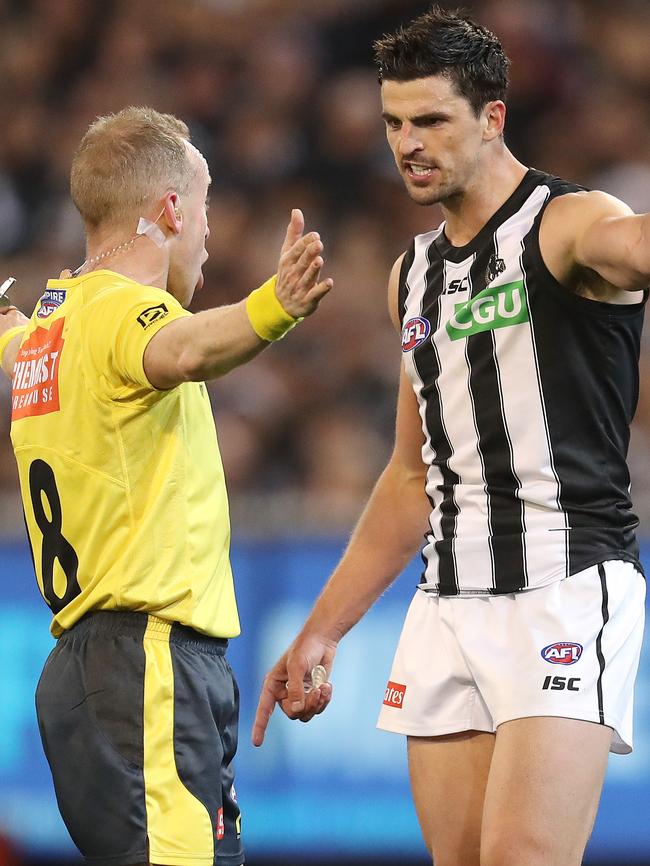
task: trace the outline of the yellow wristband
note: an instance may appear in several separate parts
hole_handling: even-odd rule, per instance
[[[16,336],[21,335],[25,332],[27,326],[16,326],[5,332],[0,338],[0,367],[3,363],[5,350],[9,344]]]
[[[280,339],[298,323],[303,319],[295,318],[286,312],[280,303],[275,292],[276,282],[275,274],[261,286],[252,292],[246,299],[246,311],[252,326],[257,335],[267,341],[275,341]]]

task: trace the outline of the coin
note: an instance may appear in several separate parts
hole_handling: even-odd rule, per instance
[[[312,688],[317,688],[324,684],[327,680],[327,672],[324,666],[319,664],[312,669],[311,674]]]

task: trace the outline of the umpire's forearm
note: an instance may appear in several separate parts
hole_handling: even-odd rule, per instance
[[[245,300],[236,304],[210,309],[191,316],[180,318],[163,328],[152,338],[145,351],[144,366],[148,379],[155,388],[168,389],[187,381],[202,381],[217,378],[259,354],[269,343],[258,336],[254,330],[247,315]]]
[[[235,304],[200,312],[187,322],[192,323],[179,360],[179,368],[187,380],[196,381],[218,378],[238,366],[252,359],[271,343],[258,336],[252,326],[246,311],[246,304],[245,300]]]

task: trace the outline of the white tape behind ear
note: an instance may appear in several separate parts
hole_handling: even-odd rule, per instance
[[[140,217],[136,231],[136,235],[144,235],[148,237],[160,248],[164,246],[166,239],[165,235],[156,223],[151,221],[144,217]]]

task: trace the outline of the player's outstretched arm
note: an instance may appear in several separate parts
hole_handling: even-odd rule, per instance
[[[321,279],[323,244],[315,231],[303,236],[304,220],[301,211],[296,209],[292,213],[279,259],[277,276],[239,303],[209,310],[173,321],[154,336],[145,350],[144,366],[148,379],[155,388],[167,389],[186,381],[201,381],[218,377],[254,357],[273,341],[280,338],[302,318],[312,314],[333,285],[332,279]]]
[[[426,470],[421,457],[423,434],[416,398],[406,374],[402,372],[398,400],[395,446],[390,461],[378,481],[341,560],[322,592],[298,637],[265,679],[254,724],[253,744],[262,745],[270,717],[277,704],[289,718],[307,721],[327,706],[331,697],[331,690],[305,693],[304,686],[314,665],[322,664],[330,675],[336,647],[341,639],[366,612],[408,563],[418,548],[427,525],[429,506],[425,493]],[[391,276],[391,307],[396,309],[398,262]]]
[[[549,205],[542,227],[541,243],[552,251],[559,251],[564,254],[568,270],[576,266],[596,272],[605,281],[620,290],[637,291],[650,287],[650,214],[636,215],[623,202],[603,192],[594,191],[567,195],[556,199]]]

